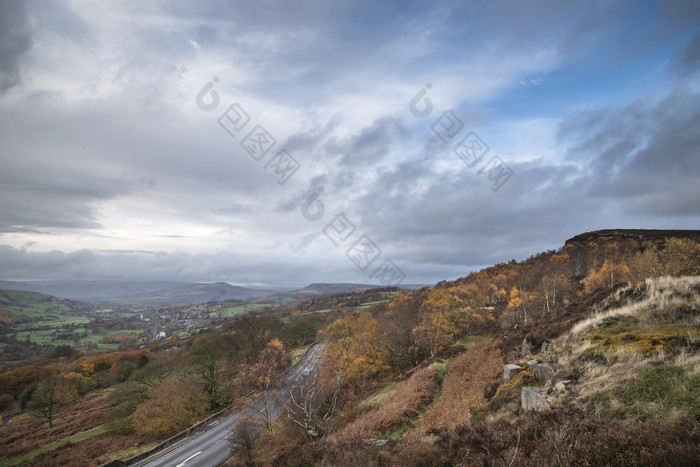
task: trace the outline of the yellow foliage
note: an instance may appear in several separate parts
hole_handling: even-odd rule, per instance
[[[585,287],[587,294],[601,288],[614,286],[617,283],[629,280],[630,276],[630,269],[625,263],[613,264],[610,260],[606,260],[598,271],[591,269],[587,278]]]
[[[86,377],[89,377],[93,375],[95,371],[95,367],[94,363],[83,363],[81,367],[82,374]]]
[[[384,340],[380,339],[379,327],[377,321],[368,313],[356,312],[334,322],[321,333],[329,342],[326,349],[326,357],[324,363],[324,370],[327,376],[331,376],[340,381],[372,376],[389,367],[384,360],[385,347]]]

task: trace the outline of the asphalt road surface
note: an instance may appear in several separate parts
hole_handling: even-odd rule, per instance
[[[252,408],[247,407],[209,424],[187,437],[135,464],[136,466],[198,467],[216,466],[227,460],[233,453],[231,444],[227,439],[233,427],[240,418],[246,416],[262,420],[260,413]],[[273,419],[279,416],[290,401],[289,388],[295,387],[316,371],[321,360],[321,352],[326,344],[318,343],[309,348],[303,359],[288,372],[281,387],[277,390],[270,392],[268,397],[270,410]],[[262,399],[260,398],[253,403],[259,410],[262,406]]]

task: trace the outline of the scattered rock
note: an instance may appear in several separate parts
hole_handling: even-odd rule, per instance
[[[363,443],[374,446],[383,446],[388,443],[388,440],[382,439],[365,439]]]
[[[566,388],[564,382],[560,381],[561,382],[557,382],[554,386],[554,393],[556,397],[560,397],[566,393]]]
[[[531,351],[532,351],[533,346],[526,338],[522,340],[521,351],[522,356],[530,356],[532,355]]]
[[[513,364],[506,364],[503,369],[503,384],[507,384],[511,379],[523,369],[523,367]]]
[[[555,373],[554,366],[550,363],[537,363],[531,367],[534,376],[537,380],[544,381],[554,379]]]
[[[524,410],[540,412],[550,410],[550,406],[544,396],[545,389],[538,387],[523,387],[521,393],[521,405]]]
[[[544,356],[546,356],[551,352],[552,344],[551,342],[546,341],[542,343],[541,352]]]

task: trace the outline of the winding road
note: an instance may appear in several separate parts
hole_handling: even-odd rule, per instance
[[[206,467],[219,465],[228,459],[233,453],[231,443],[226,439],[234,426],[239,419],[245,416],[262,420],[261,414],[249,406],[238,411],[214,421],[204,426],[199,430],[168,447],[134,464],[135,466],[192,467]],[[284,380],[280,388],[270,393],[271,397],[270,411],[273,419],[279,416],[291,401],[289,390],[300,384],[305,378],[317,370],[325,343],[316,343],[309,348],[302,359],[285,375]],[[252,404],[259,408],[262,404],[260,398]]]

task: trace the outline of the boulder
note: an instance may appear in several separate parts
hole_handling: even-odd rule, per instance
[[[556,397],[560,397],[566,393],[566,388],[564,382],[560,381],[561,382],[557,382],[554,386],[554,394]]]
[[[545,356],[546,356],[551,352],[552,344],[553,343],[549,342],[546,341],[542,343],[541,349],[541,353]]]
[[[503,369],[503,384],[507,384],[510,380],[522,370],[523,370],[523,367],[513,364],[506,364]]]
[[[544,395],[545,389],[538,387],[523,387],[521,393],[521,405],[524,410],[540,412],[550,410],[550,406]]]
[[[555,371],[553,365],[550,363],[537,363],[531,367],[534,376],[537,380],[542,381],[552,380],[555,375]]]
[[[388,440],[382,439],[378,439],[372,438],[374,439],[367,439],[363,440],[365,444],[371,445],[374,446],[383,446],[388,443]]]
[[[532,355],[531,351],[532,351],[533,346],[526,338],[522,340],[521,349],[521,353],[524,357]]]

